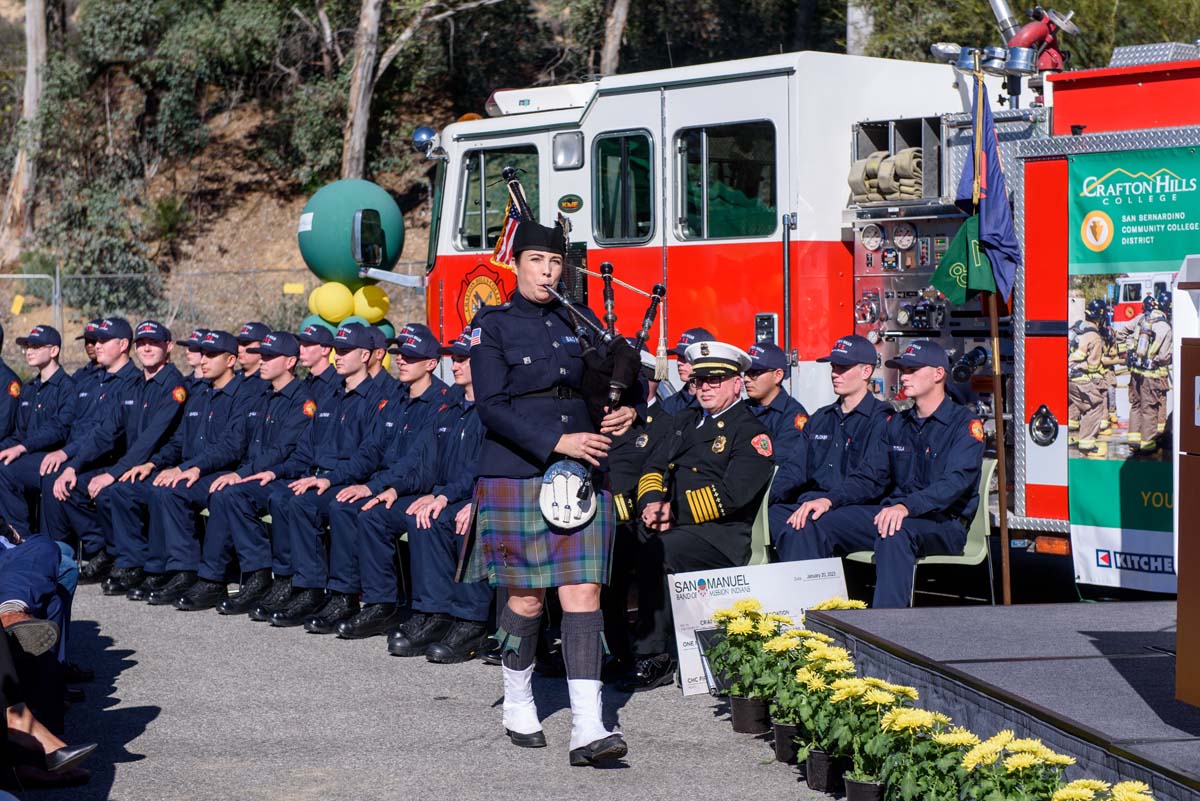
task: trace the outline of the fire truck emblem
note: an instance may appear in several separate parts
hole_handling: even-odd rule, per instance
[[[977,419],[973,419],[970,424],[970,434],[978,441],[982,442],[984,439],[984,428],[982,422]]]
[[[1084,217],[1080,233],[1084,244],[1088,249],[1094,252],[1100,252],[1108,248],[1114,238],[1114,226],[1111,217],[1105,212],[1098,210],[1093,210]]]

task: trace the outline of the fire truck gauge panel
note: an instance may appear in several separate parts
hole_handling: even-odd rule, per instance
[[[883,244],[884,240],[883,231],[879,225],[872,223],[863,227],[861,231],[861,240],[864,247],[873,252],[878,251]]]
[[[857,325],[867,325],[875,323],[881,319],[879,293],[874,290],[864,290],[861,299],[855,303],[855,320]]]
[[[916,230],[912,224],[902,222],[895,225],[892,231],[892,241],[895,246],[901,250],[906,251],[912,248],[916,241]]]

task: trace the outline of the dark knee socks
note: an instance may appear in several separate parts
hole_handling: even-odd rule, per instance
[[[535,659],[538,636],[541,625],[541,615],[530,617],[520,615],[505,604],[501,609],[497,617],[498,630],[496,636],[501,648],[503,666],[515,670],[524,670],[532,665]]]
[[[603,657],[606,649],[603,636],[604,626],[603,613],[598,610],[590,612],[564,612],[561,627],[562,651],[568,679],[601,680]]]

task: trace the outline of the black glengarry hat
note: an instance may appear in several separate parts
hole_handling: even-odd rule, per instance
[[[513,250],[514,256],[519,256],[523,251],[530,250],[544,251],[557,254],[565,257],[566,251],[566,240],[561,226],[556,225],[547,227],[532,221],[522,221],[518,225],[514,238]]]

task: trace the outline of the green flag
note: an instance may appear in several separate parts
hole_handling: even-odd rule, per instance
[[[931,281],[932,286],[942,292],[951,304],[961,305],[981,291],[996,292],[997,288],[989,260],[980,248],[978,215],[972,215],[963,223],[948,249],[941,258]]]

